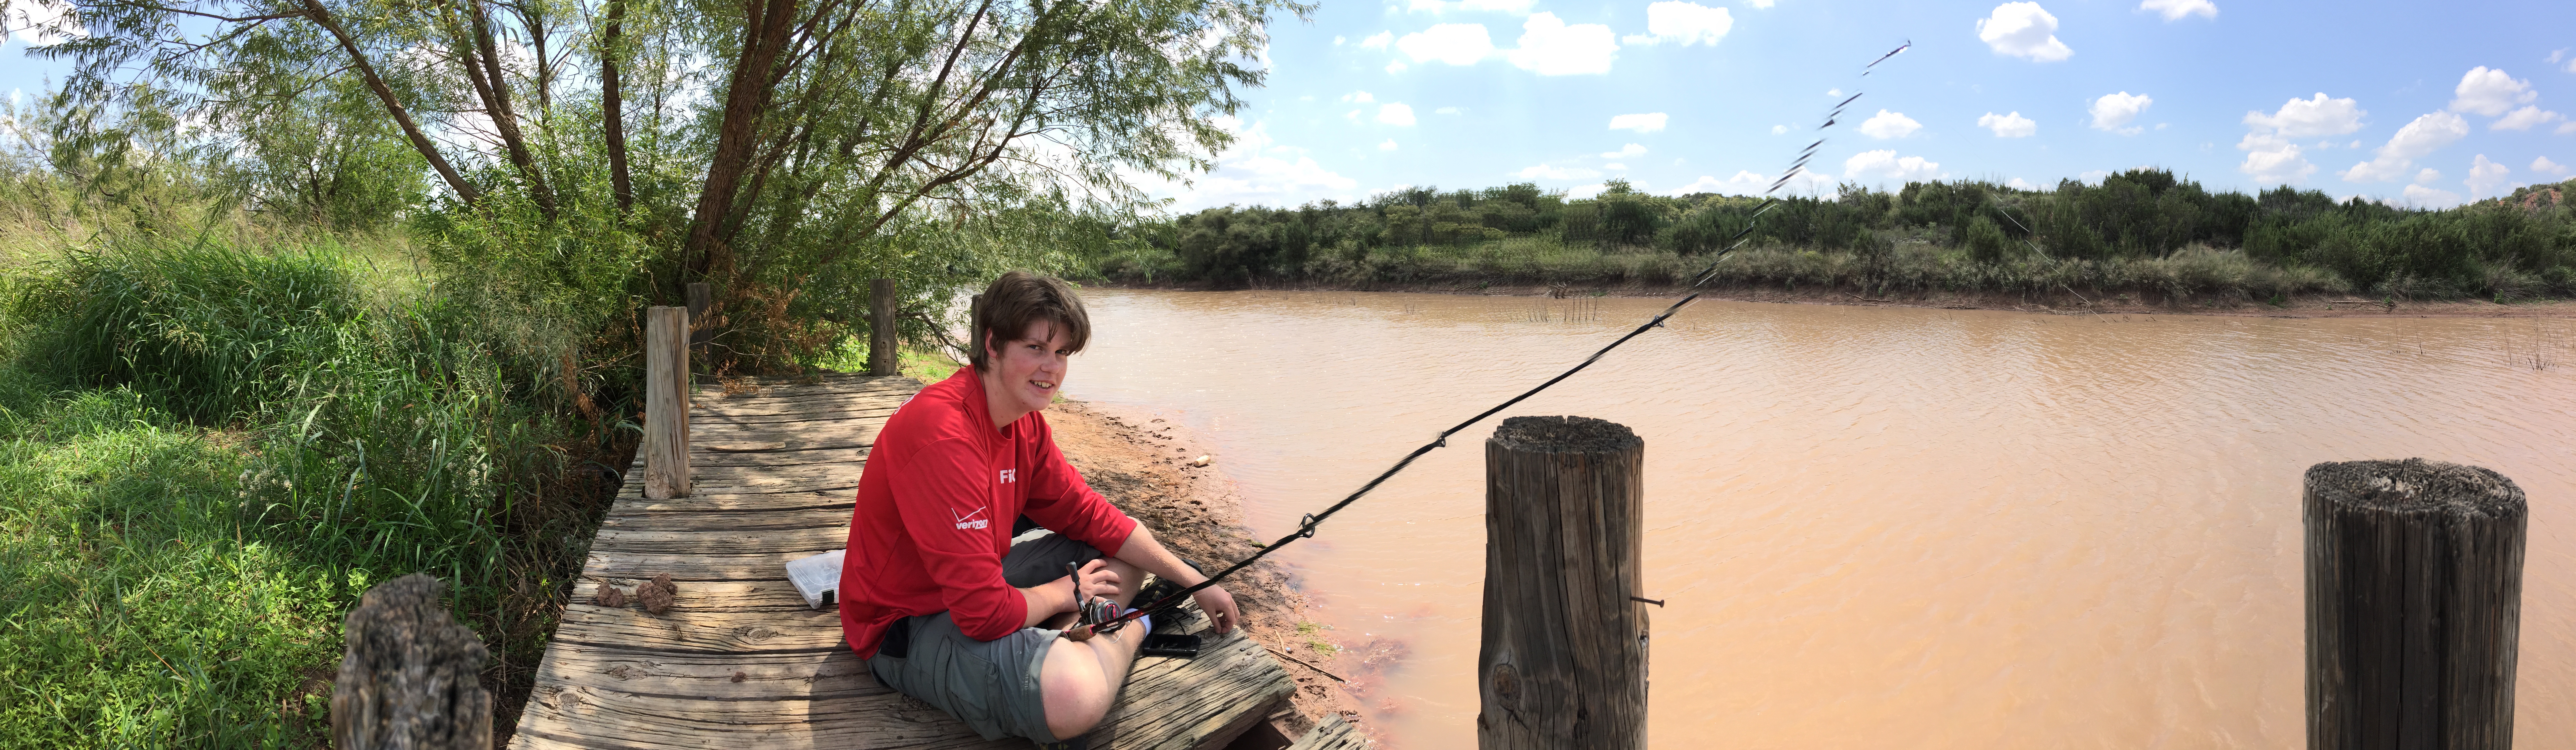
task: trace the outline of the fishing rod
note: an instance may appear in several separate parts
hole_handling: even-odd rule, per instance
[[[1431,441],[1409,452],[1392,466],[1320,513],[1303,515],[1297,529],[1264,546],[1255,553],[1192,586],[1098,622],[1085,622],[1063,632],[1065,637],[1080,642],[1097,633],[1115,631],[1131,620],[1178,606],[1190,596],[1251,565],[1288,544],[1313,536],[1322,522],[1359,500],[1430,451],[1446,446],[1452,436],[1571,377],[1605,357],[1611,351],[1650,330],[1663,326],[1673,315],[1706,293],[1697,290],[1715,277],[1719,266],[1731,253],[1748,242],[1761,217],[1781,203],[1775,194],[1804,170],[1807,163],[1827,140],[1821,133],[1835,125],[1848,106],[1864,95],[1859,91],[1833,106],[1817,129],[1819,137],[1800,151],[1787,170],[1764,191],[1764,201],[1753,210],[1745,227],[1729,237],[1731,243],[1717,253],[1686,289],[1694,290],[1631,331],[1613,341],[1565,371],[1442,432]],[[1910,40],[1865,65],[1860,76],[1867,77],[1876,66],[1912,47]],[[1083,620],[1095,619],[1092,608],[1085,606]]]

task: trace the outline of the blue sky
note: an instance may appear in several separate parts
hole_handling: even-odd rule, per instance
[[[2282,183],[2412,205],[2445,206],[2576,173],[2576,3],[2254,3],[2241,0],[2129,0],[1938,3],[1848,3],[1817,0],[1683,0],[1573,4],[1542,0],[1324,0],[1308,24],[1290,19],[1273,26],[1267,87],[1246,92],[1237,145],[1193,183],[1152,186],[1181,210],[1229,203],[1291,205],[1319,199],[1351,200],[1401,186],[1476,188],[1526,181],[1584,196],[1617,177],[1653,192],[1759,192],[1812,137],[1823,113],[1843,96],[1862,92],[1795,187],[1819,191],[1845,180],[1894,188],[1909,179],[1988,179],[2042,186],[2148,164],[2172,169],[2217,189],[2253,190]],[[12,32],[0,46],[0,90],[36,92],[57,67],[24,57],[30,37]],[[1910,39],[1914,46],[1862,79],[1861,65]],[[29,0],[9,0],[8,28],[21,29]]]
[[[1355,198],[1407,184],[1469,189],[1526,180],[1581,195],[1618,176],[1653,191],[1757,192],[1779,174],[1839,96],[1863,91],[1819,153],[1809,190],[1846,180],[1891,187],[1920,178],[2020,180],[2035,186],[2149,164],[2169,168],[2216,189],[2252,190],[2279,184],[2437,207],[2576,175],[2576,3],[2256,3],[2233,0],[1852,3],[1811,0],[1566,3],[1543,0],[1325,2],[1310,23],[1276,24],[1268,57],[1271,75],[1236,125],[1244,140],[1193,186],[1163,188],[1182,207]],[[1863,80],[1860,66],[1910,39],[1914,46]]]

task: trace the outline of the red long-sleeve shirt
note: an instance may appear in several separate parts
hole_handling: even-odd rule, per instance
[[[838,595],[845,639],[862,658],[873,657],[889,624],[902,617],[950,611],[961,632],[980,640],[995,640],[1022,628],[1027,616],[1027,600],[1003,580],[1002,558],[1010,548],[1013,522],[1023,513],[1042,526],[1116,556],[1136,524],[1090,488],[1054,445],[1050,428],[1041,415],[1033,412],[996,431],[982,384],[973,368],[962,368],[947,379],[923,389],[891,416],[877,437],[862,472]]]

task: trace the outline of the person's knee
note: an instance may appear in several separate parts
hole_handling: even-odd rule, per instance
[[[1089,645],[1065,642],[1053,645],[1045,659],[1040,678],[1041,691],[1049,730],[1060,740],[1087,733],[1105,718],[1113,699],[1098,659],[1090,652]]]
[[[1122,607],[1132,604],[1134,596],[1141,588],[1146,574],[1138,567],[1117,558],[1103,558],[1108,569],[1119,576],[1119,594],[1115,597]]]

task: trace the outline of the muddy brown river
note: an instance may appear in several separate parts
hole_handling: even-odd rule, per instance
[[[2294,748],[2304,746],[2300,475],[2317,461],[2420,456],[2487,466],[2517,481],[2531,502],[2515,739],[2524,750],[2576,749],[2576,327],[2568,319],[2121,317],[1702,301],[1576,378],[1506,413],[1588,415],[1629,425],[1646,440],[1646,592],[1671,604],[1652,613],[1650,735],[1656,748]],[[1174,417],[1215,447],[1262,539],[1279,536],[1448,426],[1556,373],[1670,302],[1652,299],[1562,300],[1392,293],[1086,291],[1098,334],[1066,378],[1070,396]],[[1474,747],[1486,423],[1428,457],[1288,551],[1334,640],[1400,654],[1366,692],[1367,715],[1399,749]]]

